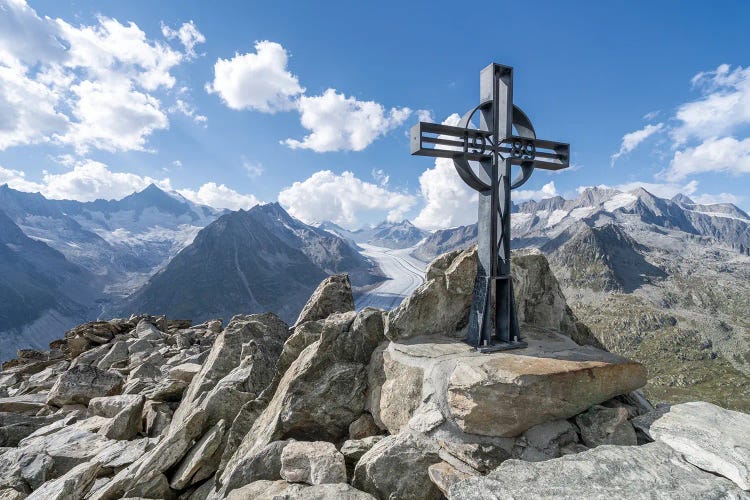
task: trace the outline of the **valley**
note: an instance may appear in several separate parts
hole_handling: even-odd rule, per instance
[[[363,249],[361,253],[376,263],[383,274],[388,278],[384,281],[368,289],[355,298],[355,305],[358,310],[368,307],[372,307],[389,310],[399,305],[404,298],[409,296],[416,288],[424,282],[424,273],[425,263],[411,256],[415,247],[409,247],[402,249],[391,249],[365,244],[358,245]]]

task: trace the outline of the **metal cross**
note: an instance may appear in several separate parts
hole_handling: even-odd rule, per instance
[[[478,270],[469,320],[467,342],[483,352],[488,352],[525,347],[526,343],[521,340],[513,297],[510,254],[511,190],[519,187],[527,181],[535,168],[557,170],[569,167],[569,144],[537,139],[534,128],[526,114],[512,103],[513,93],[513,68],[492,63],[480,72],[480,104],[465,114],[457,126],[420,122],[411,129],[411,154],[452,159],[459,176],[472,188],[479,192],[478,215]],[[520,166],[520,174],[511,182],[510,178],[512,165]],[[476,114],[478,119],[478,129],[471,123]]]

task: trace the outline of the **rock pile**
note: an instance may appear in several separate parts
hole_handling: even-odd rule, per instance
[[[597,498],[624,496],[743,498],[750,484],[750,416],[699,403],[653,408],[636,390],[646,382],[641,365],[599,349],[570,311],[543,257],[534,255],[515,258],[517,302],[529,348],[481,356],[462,342],[473,284],[476,254],[472,250],[439,256],[428,268],[427,281],[397,309],[389,312],[368,308],[355,313],[348,278],[336,275],[323,281],[292,328],[273,314],[237,315],[223,328],[218,320],[191,327],[189,322],[142,316],[81,325],[51,344],[49,351],[22,351],[0,371],[0,499],[30,498],[61,499],[85,498],[286,499]]]

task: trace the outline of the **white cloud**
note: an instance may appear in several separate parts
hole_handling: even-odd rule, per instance
[[[358,179],[352,172],[344,172],[339,176],[328,170],[317,172],[304,181],[295,183],[279,193],[278,200],[290,214],[308,223],[330,220],[346,228],[355,229],[360,223],[360,216],[367,212],[371,214],[384,214],[389,221],[401,221],[405,214],[416,202],[415,196],[389,190],[381,186]]]
[[[737,67],[733,70],[729,64],[722,64],[716,70],[697,74],[692,80],[693,85],[701,90],[702,94],[700,99],[680,105],[675,116],[679,123],[670,133],[677,146],[692,138],[703,140],[733,134],[739,127],[750,124],[750,68]]]
[[[453,227],[475,223],[477,219],[477,192],[470,188],[461,180],[456,171],[452,160],[438,157],[433,168],[427,170],[421,174],[419,179],[421,195],[426,204],[414,220],[414,224],[422,228],[430,230]]]
[[[297,77],[287,69],[288,55],[284,47],[277,43],[265,40],[255,43],[255,53],[237,54],[231,59],[217,59],[214,68],[214,81],[206,85],[207,92],[218,94],[229,108],[236,109],[250,109],[270,113],[282,110],[294,109],[293,99],[305,91],[300,85]]]
[[[434,122],[435,120],[434,116],[431,110],[418,109],[416,112],[417,117],[420,122]]]
[[[184,47],[186,56],[191,59],[196,57],[195,46],[198,44],[205,43],[206,40],[204,35],[199,31],[192,20],[182,24],[178,30],[174,30],[162,23],[161,26],[163,36],[170,40],[177,38]]]
[[[739,140],[732,137],[724,137],[722,138],[710,138],[695,147],[686,148],[680,151],[676,151],[667,171],[663,175],[669,180],[680,180],[691,175],[707,172],[726,172],[734,175],[738,175],[750,173],[750,138]]]
[[[123,23],[100,15],[94,24],[75,26],[63,20],[40,17],[23,0],[0,0],[0,113],[3,123],[0,127],[0,150],[13,146],[53,141],[65,145],[73,145],[80,153],[95,148],[113,151],[146,149],[147,139],[154,131],[167,128],[169,124],[156,91],[173,88],[177,79],[170,73],[177,65],[190,58],[195,45],[203,40],[193,23],[183,26],[174,36],[187,43],[185,53],[173,49],[162,41],[150,39],[135,23]]]
[[[198,113],[196,109],[193,105],[182,99],[177,99],[174,105],[168,109],[170,113],[180,113],[190,118],[192,118],[195,123],[201,124],[205,124],[207,121],[207,117]]]
[[[26,179],[25,172],[11,169],[7,169],[0,166],[0,185],[6,184],[10,187],[17,190],[27,192],[39,192],[45,189],[43,185]]]
[[[67,132],[58,138],[64,142],[74,145],[78,153],[85,153],[92,147],[108,151],[145,150],[146,139],[153,131],[167,128],[169,124],[167,116],[161,109],[159,100],[148,94],[135,90],[128,85],[104,84],[100,82],[84,81],[72,87],[72,92],[78,96],[73,109],[73,114],[77,120],[71,124]]]
[[[259,163],[250,161],[243,157],[242,162],[243,167],[249,177],[254,178],[258,177],[262,175],[264,171],[263,165]]]
[[[0,167],[0,185],[7,183],[11,188],[26,192],[39,192],[49,199],[65,199],[83,201],[92,201],[98,199],[120,199],[135,192],[143,190],[152,183],[167,191],[172,190],[170,178],[159,179],[126,172],[113,172],[105,164],[90,160],[77,161],[70,171],[58,174],[44,173],[41,183],[27,180],[24,172]],[[223,184],[207,182],[196,190],[180,189],[176,191],[193,202],[211,206],[215,208],[236,210],[241,208],[246,209],[258,204],[259,200],[251,194],[241,194]]]
[[[310,149],[317,152],[326,152],[344,150],[361,151],[378,138],[404,122],[412,112],[409,108],[392,108],[388,111],[379,103],[372,101],[361,101],[338,92],[330,87],[322,95],[309,97],[305,96],[300,97],[298,104],[302,126],[312,132],[301,140],[289,139],[282,142],[294,149],[301,148]]]
[[[382,169],[375,169],[375,168],[371,170],[371,175],[378,185],[385,188],[387,187],[390,181],[390,176]]]
[[[512,201],[517,202],[532,200],[539,200],[553,197],[558,195],[554,181],[550,181],[539,190],[527,190],[517,189],[512,191]]]
[[[623,136],[621,145],[619,151],[615,153],[611,156],[611,166],[615,163],[618,158],[633,151],[636,147],[649,137],[663,129],[665,124],[659,123],[657,124],[647,124],[644,128],[628,133]]]
[[[176,191],[186,198],[196,203],[210,206],[220,209],[228,209],[233,210],[248,209],[260,203],[256,196],[241,194],[223,184],[218,185],[212,181],[201,186],[197,191],[188,189],[181,189]]]
[[[745,198],[745,197],[723,192],[724,193],[712,194],[707,194],[695,195],[691,197],[696,203],[709,205],[711,204],[730,203],[738,206]]]

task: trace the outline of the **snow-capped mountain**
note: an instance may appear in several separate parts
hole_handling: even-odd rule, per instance
[[[375,226],[363,228],[353,231],[347,230],[330,221],[323,222],[318,227],[334,234],[344,239],[352,244],[363,243],[369,244],[375,246],[393,249],[400,249],[412,247],[429,235],[429,233],[416,227],[408,220],[404,219],[403,221],[395,223],[385,221]]]
[[[696,237],[709,237],[740,252],[750,255],[750,216],[732,204],[699,205],[692,202],[687,196],[679,195],[670,200],[658,197],[641,188],[628,192],[599,188],[588,188],[583,190],[577,199],[567,200],[559,196],[538,201],[528,201],[515,206],[511,217],[512,243],[514,248],[539,247],[556,238],[572,237],[577,228],[584,226],[599,227],[613,222],[629,231],[657,232],[674,230]],[[476,241],[476,225],[437,231],[429,236],[415,251],[414,256],[427,261],[444,252],[472,244]]]
[[[352,248],[341,238],[321,229],[307,225],[292,217],[276,202],[226,214],[199,232],[193,243],[178,253],[166,267],[158,273],[122,307],[123,312],[134,310],[173,317],[192,317],[200,320],[218,317],[228,318],[235,314],[271,311],[292,322],[311,293],[324,277],[333,273],[349,273],[354,286],[366,285],[380,280],[372,263]]]
[[[193,240],[198,231],[220,216],[224,212],[193,203],[176,193],[168,193],[153,185],[120,200],[97,200],[93,202],[82,202],[67,200],[50,200],[37,193],[27,193],[14,190],[5,185],[0,186],[0,207],[21,229],[27,236],[47,244],[60,252],[72,262],[107,280],[109,292],[124,294],[131,292]]]

